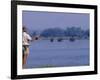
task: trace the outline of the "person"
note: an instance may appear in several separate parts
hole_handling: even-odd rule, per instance
[[[23,67],[26,63],[26,61],[29,54],[29,49],[30,41],[32,40],[31,36],[27,33],[27,31],[26,27],[23,27],[22,39],[23,49]]]

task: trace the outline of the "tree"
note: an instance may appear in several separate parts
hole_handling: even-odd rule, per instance
[[[64,36],[64,30],[59,28],[51,28],[47,29],[46,28],[43,32],[42,30],[41,36],[46,37],[60,37]]]

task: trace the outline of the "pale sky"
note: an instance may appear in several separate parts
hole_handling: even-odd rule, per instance
[[[48,28],[52,28],[59,27],[63,29],[66,29],[68,27],[73,27],[71,26],[77,27],[81,27],[83,29],[89,29],[89,22],[90,22],[89,18],[89,14],[85,13],[84,14],[80,13],[69,13],[65,12],[67,13],[55,12],[46,12],[32,11],[23,11],[22,14],[22,24],[28,28],[28,29],[35,30],[43,30]]]

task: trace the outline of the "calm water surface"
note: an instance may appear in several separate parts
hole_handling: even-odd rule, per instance
[[[39,41],[35,41],[31,43],[30,48],[30,53],[28,57],[27,62],[25,66],[25,68],[37,68],[52,67],[56,67],[71,66],[80,66],[89,65],[89,40],[77,40],[73,42],[67,41],[69,40],[64,40],[61,42],[56,42],[58,41],[51,42],[48,40],[37,40]]]

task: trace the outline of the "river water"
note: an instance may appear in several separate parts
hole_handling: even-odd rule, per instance
[[[49,41],[51,40],[36,40],[38,41],[31,42],[30,49],[30,53],[28,57],[27,62],[25,66],[25,68],[38,68],[53,67],[62,67],[67,66],[65,67],[70,66],[82,66],[89,65],[89,40],[76,40],[73,42],[72,42],[68,40],[64,40],[60,42],[56,41],[52,42]]]

